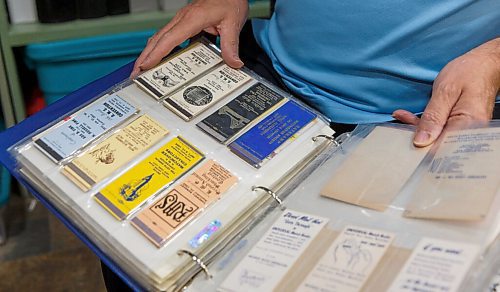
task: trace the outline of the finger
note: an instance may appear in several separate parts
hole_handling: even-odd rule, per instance
[[[156,36],[156,34],[149,38],[145,48],[143,50],[139,56],[136,60],[131,74],[129,77],[134,78],[141,73],[140,65],[149,54],[149,52],[153,49],[155,45],[154,46],[153,42],[155,43],[157,42],[153,40]]]
[[[417,127],[413,142],[416,147],[424,147],[433,143],[441,133],[446,124],[451,112],[457,101],[460,95],[460,90],[456,90],[451,86],[441,86],[437,85],[433,90],[432,96],[423,114]]]
[[[192,17],[183,22],[173,26],[169,31],[163,34],[154,47],[149,53],[139,66],[141,70],[146,70],[151,68],[158,64],[164,56],[166,56],[170,51],[190,37],[192,37],[202,31],[202,21],[195,21]]]
[[[239,45],[239,36],[240,30],[237,25],[229,23],[223,23],[220,28],[220,34],[221,48],[222,56],[224,60],[230,67],[235,68],[241,68],[244,64],[239,57],[238,51]]]
[[[417,126],[420,120],[416,115],[410,112],[405,110],[400,109],[395,111],[394,111],[392,115],[395,119],[400,121],[403,123],[412,125]]]
[[[139,67],[136,62],[135,64],[134,62],[134,66],[130,74],[129,78],[131,79],[135,79],[140,73],[141,72]]]
[[[205,28],[204,31],[212,35],[217,36],[219,34],[218,30],[214,27],[207,27],[209,28]]]
[[[149,38],[145,48],[143,50],[140,55],[136,60],[134,64],[134,67],[131,74],[131,78],[135,78],[141,71],[140,66],[154,48],[161,37],[170,30],[182,19],[185,12],[186,8],[179,10],[179,11],[170,22],[161,29],[154,34],[151,38]]]

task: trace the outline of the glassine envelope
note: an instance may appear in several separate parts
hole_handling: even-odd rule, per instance
[[[338,168],[330,179],[320,192],[321,195],[327,197],[368,208],[382,211],[387,208],[424,157],[428,151],[429,147],[417,148],[412,143],[414,132],[407,129],[401,129],[390,127],[377,126],[372,131],[354,150]]]
[[[413,192],[411,202],[407,205],[404,216],[418,218],[473,221],[485,218],[500,187],[500,127],[453,131],[445,133],[435,155],[420,179]]]

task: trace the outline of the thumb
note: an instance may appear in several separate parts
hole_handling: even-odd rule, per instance
[[[237,27],[233,25],[223,25],[220,30],[221,46],[222,56],[224,60],[230,67],[235,68],[241,68],[244,64],[240,59],[238,54],[239,42],[239,31]]]
[[[457,96],[447,94],[437,91],[439,92],[433,92],[432,96],[422,115],[417,127],[413,142],[416,147],[424,147],[430,145],[438,138],[447,122],[450,113],[458,98]]]

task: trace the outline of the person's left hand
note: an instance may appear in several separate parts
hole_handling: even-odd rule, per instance
[[[401,109],[395,111],[392,116],[401,122],[418,126],[417,127],[413,142],[416,147],[424,147],[434,142],[442,132],[444,127],[465,122],[485,122],[491,120],[495,100],[500,88],[500,37],[486,43],[453,60],[444,67],[438,75],[433,84],[432,96],[420,119],[412,113]]]

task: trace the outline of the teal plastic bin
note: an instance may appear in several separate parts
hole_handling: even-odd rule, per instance
[[[154,30],[144,31],[85,38],[39,44],[28,45],[26,49],[26,61],[28,66],[36,70],[39,81],[40,87],[48,104],[103,76],[132,61],[137,57],[145,46],[149,37],[153,35]]]
[[[0,208],[6,204],[7,203],[10,196],[11,181],[11,177],[8,171],[5,167],[1,166],[0,167]]]

